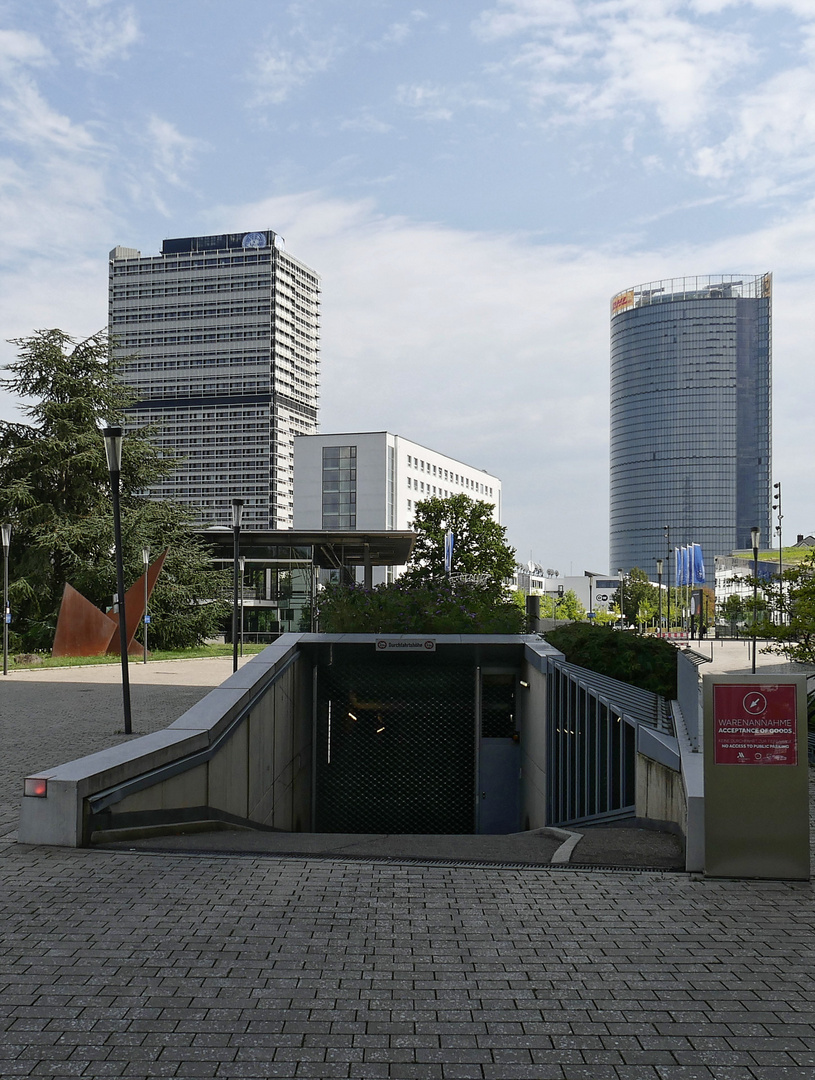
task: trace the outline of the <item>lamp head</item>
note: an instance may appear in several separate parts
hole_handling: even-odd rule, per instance
[[[240,528],[241,524],[244,501],[243,499],[233,498],[231,502],[232,525],[234,529]]]
[[[2,534],[2,544],[4,553],[7,557],[9,550],[12,528],[11,522],[0,525],[0,531]]]
[[[660,558],[656,559],[656,563],[658,575],[662,576],[663,570],[664,560]]]
[[[760,532],[759,527],[754,527],[750,529],[751,533],[751,539],[753,550],[757,551],[759,546]]]
[[[121,461],[123,432],[121,427],[105,427],[102,432],[105,442],[105,446],[108,468],[111,473],[120,473],[121,469]]]

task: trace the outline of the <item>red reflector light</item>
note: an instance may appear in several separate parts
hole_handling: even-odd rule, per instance
[[[37,797],[47,797],[47,778],[28,777],[24,779],[24,796]]]

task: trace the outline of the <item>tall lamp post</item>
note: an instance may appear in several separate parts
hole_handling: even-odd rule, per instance
[[[618,568],[617,574],[618,573],[620,584],[619,588],[620,596],[620,630],[624,628],[625,613],[624,612],[624,572],[622,568]]]
[[[148,627],[150,619],[148,611],[148,577],[150,550],[149,546],[145,546],[142,551],[142,555],[144,568],[144,605],[143,628],[144,636],[143,663],[146,664],[148,655]]]
[[[244,556],[240,556],[239,560],[240,574],[240,656],[243,657],[244,634],[244,598],[245,576],[245,563],[246,561]]]
[[[775,501],[772,506],[772,509],[777,511],[777,519],[776,532],[778,536],[779,564],[779,598],[778,611],[779,625],[783,624],[784,620],[783,611],[784,592],[783,589],[783,570],[782,523],[781,490],[781,483],[780,481],[773,484]]]
[[[233,602],[232,625],[233,655],[233,672],[238,670],[238,615],[239,561],[240,532],[244,499],[233,498],[231,502],[231,508],[233,535]]]
[[[756,674],[756,654],[757,614],[757,590],[758,562],[760,529],[754,526],[751,530],[751,538],[753,553],[753,630],[752,653],[752,673]]]
[[[0,526],[2,533],[3,559],[3,575],[4,587],[3,596],[4,600],[3,607],[3,674],[8,675],[8,638],[10,618],[9,585],[9,552],[12,527],[10,523]]]
[[[658,581],[658,614],[659,636],[661,639],[662,635],[662,585],[663,567],[664,563],[663,559],[659,558],[656,561]]]
[[[127,648],[127,634],[125,608],[125,597],[120,508],[120,485],[122,442],[122,427],[108,427],[103,430],[113,505],[115,551],[117,578],[119,630],[122,676],[124,727],[125,734],[132,734],[129,676]]]
[[[667,576],[668,580],[667,585],[667,633],[670,634],[671,626],[671,554],[670,527],[667,523],[664,527],[664,535],[667,547],[667,558],[668,562],[667,567],[668,572]]]

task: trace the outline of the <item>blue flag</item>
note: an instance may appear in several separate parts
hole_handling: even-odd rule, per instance
[[[682,584],[682,560],[681,549],[674,547],[675,565],[675,586],[678,587]]]
[[[449,530],[444,537],[444,552],[445,572],[449,574],[451,572],[454,543],[454,534]]]
[[[692,547],[693,557],[693,572],[692,585],[705,585],[705,570],[702,552],[701,545],[693,543]]]

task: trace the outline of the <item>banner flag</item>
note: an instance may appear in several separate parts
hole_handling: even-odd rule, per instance
[[[451,572],[453,551],[454,547],[454,536],[453,532],[447,532],[444,537],[444,557],[445,571],[448,575]]]
[[[678,587],[682,584],[682,560],[681,549],[674,547],[675,565],[675,586]]]
[[[692,585],[705,585],[705,569],[701,545],[695,543],[692,545],[693,553],[693,576]]]
[[[686,586],[690,584],[691,580],[691,554],[689,545],[685,545],[682,549],[683,568],[682,569],[682,585]]]

